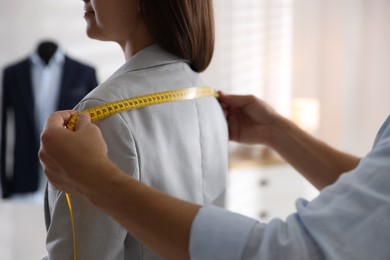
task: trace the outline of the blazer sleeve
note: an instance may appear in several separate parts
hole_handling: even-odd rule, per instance
[[[94,89],[94,88],[98,86],[97,74],[96,69],[95,69],[91,67],[88,74],[89,74],[88,87],[87,85],[88,89],[88,93],[89,92]]]
[[[77,248],[77,259],[104,259],[117,260],[124,259],[125,240],[128,232],[120,225],[110,217],[84,200],[79,198],[72,198],[76,234]],[[67,260],[72,259],[73,253],[73,243],[71,225],[69,211],[64,193],[57,190],[49,184],[48,196],[50,215],[51,213],[51,223],[48,230],[47,241],[48,258],[58,260],[62,259]],[[131,134],[131,131],[120,115],[115,115],[100,121],[99,120],[98,124],[108,145],[108,156],[119,167],[128,174],[135,177],[138,177],[138,161],[135,149],[135,143]],[[101,102],[88,101],[81,103],[75,110],[83,110],[89,107],[100,105]]]
[[[7,111],[10,105],[9,103],[10,99],[9,95],[9,74],[7,69],[5,69],[3,76],[2,88],[1,107],[1,137],[0,141],[1,145],[0,170],[1,179],[2,197],[6,198],[10,195],[11,191],[10,192],[11,185],[10,181],[7,177],[6,170],[6,133]]]

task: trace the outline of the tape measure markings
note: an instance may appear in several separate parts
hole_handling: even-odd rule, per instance
[[[89,114],[91,118],[91,121],[96,121],[110,116],[117,113],[129,110],[137,109],[153,105],[166,103],[175,101],[186,100],[203,97],[210,96],[217,96],[217,92],[209,87],[191,87],[193,88],[188,88],[168,91],[149,94],[121,100],[105,104],[95,107],[90,108],[82,112]],[[77,113],[71,117],[67,125],[68,130],[73,130],[75,125],[76,120],[79,113]]]

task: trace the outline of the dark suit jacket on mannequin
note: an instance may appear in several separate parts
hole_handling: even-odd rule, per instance
[[[39,144],[37,136],[41,133],[36,133],[36,120],[34,114],[34,101],[31,70],[32,63],[30,57],[18,63],[5,68],[3,77],[2,114],[1,149],[1,166],[0,170],[2,190],[2,197],[6,198],[13,194],[20,193],[35,192],[39,184],[39,161],[37,155],[39,148]],[[96,69],[65,56],[57,110],[67,109],[71,109],[89,92],[97,86]],[[13,169],[11,173],[6,173],[6,133],[7,111],[13,111],[15,119],[15,134],[14,159]]]

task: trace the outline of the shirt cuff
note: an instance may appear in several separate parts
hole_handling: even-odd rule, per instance
[[[192,225],[190,241],[190,253],[191,259],[200,259],[204,260],[211,259],[239,259],[241,258],[246,247],[247,242],[252,230],[258,221],[253,219],[212,206],[204,206],[198,213]]]

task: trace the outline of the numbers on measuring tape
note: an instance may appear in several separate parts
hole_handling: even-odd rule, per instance
[[[217,96],[217,92],[209,87],[191,87],[193,88],[188,88],[176,90],[154,93],[136,97],[126,99],[109,103],[99,106],[88,109],[82,112],[89,114],[92,122],[105,118],[117,113],[129,110],[137,109],[153,105],[177,101],[184,100],[188,100],[202,97],[211,96]],[[70,130],[74,130],[76,120],[79,113],[77,113],[71,117],[66,127]]]

